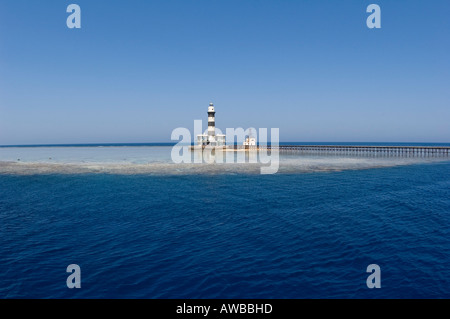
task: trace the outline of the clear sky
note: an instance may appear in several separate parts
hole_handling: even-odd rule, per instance
[[[171,131],[178,126],[193,129],[193,119],[202,119],[206,128],[207,105],[212,101],[216,107],[216,125],[223,130],[227,127],[279,127],[281,141],[379,142],[450,142],[450,1],[307,0],[157,0],[109,0],[52,0],[0,0],[0,144],[170,142]],[[66,8],[71,2],[81,6],[81,29],[68,29]],[[366,8],[371,2],[381,6],[381,29],[368,29]]]

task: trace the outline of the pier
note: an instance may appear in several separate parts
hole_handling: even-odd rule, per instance
[[[449,157],[450,153],[450,147],[428,146],[370,146],[348,145],[294,145],[264,146],[260,145],[256,146],[240,145],[231,145],[225,146],[215,147],[216,151],[219,148],[225,151],[240,151],[263,150],[278,150],[279,152],[286,153],[315,154],[330,155],[337,154],[335,155],[375,156],[410,157]],[[198,147],[193,147],[190,149],[194,150],[199,149]]]

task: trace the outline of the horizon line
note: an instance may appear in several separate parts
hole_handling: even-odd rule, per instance
[[[1,148],[12,147],[57,147],[70,146],[74,147],[93,146],[150,146],[155,144],[159,144],[161,146],[171,146],[175,145],[179,143],[179,142],[108,142],[104,143],[100,142],[90,143],[54,143],[18,144],[4,144],[0,145]],[[313,143],[321,144],[328,143],[332,143],[329,145],[350,144],[368,144],[366,145],[375,144],[440,144],[450,144],[450,142],[367,142],[348,141],[344,142],[322,141],[315,141],[311,142],[303,141],[283,141],[278,144],[295,143],[305,143],[308,145],[314,145]],[[189,144],[193,146],[193,143]],[[235,146],[238,143],[234,143]]]

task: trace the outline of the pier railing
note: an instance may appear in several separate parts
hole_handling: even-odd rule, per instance
[[[428,146],[367,146],[345,145],[294,145],[264,146],[261,145],[257,146],[233,145],[235,146],[227,146],[228,149],[243,150],[277,150],[284,153],[288,152],[310,154],[330,154],[349,155],[372,156],[387,156],[410,157],[448,157],[450,154],[450,147]]]

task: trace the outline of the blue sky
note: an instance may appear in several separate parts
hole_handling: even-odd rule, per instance
[[[281,141],[379,142],[450,142],[450,1],[360,1],[242,0],[122,1],[42,0],[38,1],[0,0],[0,144],[169,142],[172,130],[177,127],[193,128],[193,119],[202,119],[206,129],[206,112],[209,101],[215,102],[217,127],[279,127]],[[66,8],[71,2],[81,6],[82,29],[68,29]],[[381,6],[381,29],[368,29],[366,8],[371,2]]]

